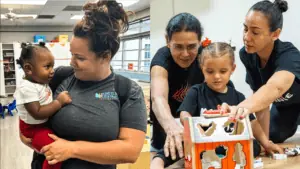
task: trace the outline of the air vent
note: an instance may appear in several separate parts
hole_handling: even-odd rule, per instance
[[[84,7],[80,6],[67,6],[62,10],[65,11],[82,11],[82,8]]]
[[[38,14],[37,19],[52,19],[56,16],[54,15],[39,15]]]

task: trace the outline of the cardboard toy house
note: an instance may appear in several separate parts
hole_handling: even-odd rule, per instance
[[[235,122],[228,120],[228,117],[208,118],[202,117],[193,117],[187,118],[184,122],[184,137],[185,161],[185,169],[253,169],[253,148],[252,141],[253,137],[252,132],[251,125],[248,117],[242,120],[235,121]]]

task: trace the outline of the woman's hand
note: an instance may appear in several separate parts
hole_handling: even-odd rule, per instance
[[[221,107],[221,111],[223,112],[227,112],[231,114],[229,114],[229,119],[234,120],[242,119],[249,115],[251,113],[249,109],[241,107],[235,106],[230,106],[226,103],[223,103]]]
[[[175,160],[176,158],[176,148],[179,154],[180,158],[183,158],[183,148],[182,144],[183,138],[183,128],[180,126],[175,122],[173,125],[173,127],[170,127],[169,130],[166,131],[166,138],[164,148],[164,152],[166,157],[167,157],[171,154],[172,159]]]
[[[48,136],[54,140],[54,142],[50,144],[45,146],[41,149],[41,153],[43,153],[48,161],[48,163],[52,165],[66,160],[70,158],[72,158],[75,146],[75,143],[73,142],[62,139],[52,134],[48,134],[50,135]]]
[[[283,148],[276,144],[275,144],[271,141],[270,141],[265,145],[263,146],[265,150],[268,154],[273,155],[275,153],[284,154]]]

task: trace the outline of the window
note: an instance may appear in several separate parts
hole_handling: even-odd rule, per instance
[[[149,51],[145,51],[145,59],[150,59],[150,52]]]
[[[124,33],[124,36],[129,35],[140,33],[140,29],[141,25],[138,21],[138,23],[130,24],[129,27],[128,31]]]
[[[112,66],[114,70],[125,70],[132,71],[149,72],[150,70],[151,57],[150,50],[150,35],[148,31],[150,31],[150,18],[148,17],[149,18],[144,18],[133,23],[130,23],[128,31],[122,35],[119,50],[114,57],[111,62],[111,66]]]
[[[131,40],[125,40],[124,43],[125,46],[123,47],[125,47],[124,50],[138,50],[139,48],[139,39],[135,39]]]

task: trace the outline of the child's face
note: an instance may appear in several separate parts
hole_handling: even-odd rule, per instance
[[[235,69],[236,66],[232,61],[229,56],[230,55],[223,55],[225,56],[217,57],[218,58],[208,57],[204,58],[203,62],[204,62],[201,66],[205,79],[205,81],[209,87],[213,90],[217,92],[223,93],[226,92],[227,87],[226,86],[230,79],[231,74],[232,74]]]
[[[52,54],[52,53],[45,49],[37,49],[35,52],[35,54],[31,62],[31,72],[30,70],[27,74],[34,82],[42,84],[48,84],[51,79],[53,78],[54,72],[53,68],[54,64],[54,58]]]

